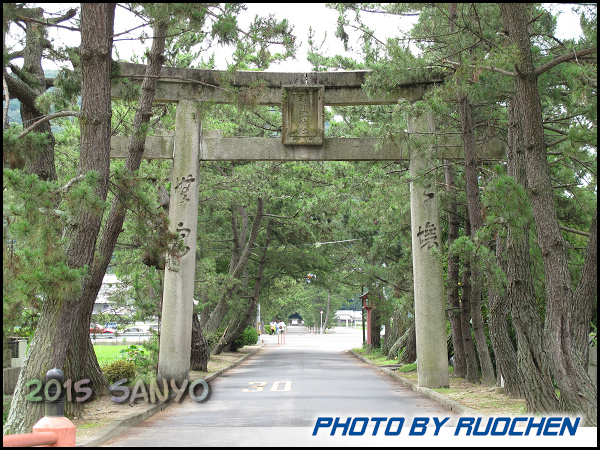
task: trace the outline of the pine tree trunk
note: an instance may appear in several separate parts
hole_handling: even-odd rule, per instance
[[[90,339],[89,328],[95,300],[102,285],[102,281],[125,220],[126,210],[124,204],[124,198],[126,194],[119,190],[114,200],[99,241],[98,250],[92,264],[90,276],[85,279],[78,304],[78,315],[81,319],[67,358],[67,364],[76,379],[90,378],[94,398],[108,394],[108,384],[99,366]],[[134,133],[129,145],[128,157],[124,168],[131,174],[140,167],[144,148],[145,134],[139,130],[150,121],[152,103],[162,63],[167,26],[166,22],[158,22],[155,26],[155,35],[160,37],[153,40],[152,51],[150,52],[147,73],[152,76],[144,79],[142,86],[142,92],[134,120]],[[67,409],[76,416],[83,404],[70,405]]]
[[[43,381],[47,371],[55,367],[63,369],[64,365],[64,356],[66,352],[66,341],[64,336],[68,330],[72,329],[73,324],[65,320],[67,314],[61,314],[60,301],[48,297],[43,303],[40,316],[17,382],[6,423],[3,428],[3,434],[15,434],[30,433],[33,425],[44,416],[44,402],[30,402],[25,400],[31,389],[24,386],[28,381],[37,379]],[[65,373],[65,379],[69,374]],[[72,321],[76,320],[72,316]]]
[[[106,200],[109,171],[111,117],[110,79],[113,25],[115,4],[97,4],[83,3],[81,17],[81,43],[80,52],[83,78],[80,158],[78,166],[78,175],[86,174],[93,170],[99,174],[95,193],[98,199]],[[80,322],[78,292],[70,292],[62,299],[47,298],[43,303],[42,312],[28,354],[25,366],[21,372],[5,428],[18,433],[30,432],[32,426],[41,418],[42,408],[36,404],[32,406],[25,399],[26,395],[25,382],[34,379],[41,379],[50,368],[56,367],[64,370],[68,350]],[[74,218],[71,227],[65,230],[66,256],[69,268],[82,268],[91,265],[102,216],[102,211],[82,207]],[[77,379],[75,374],[65,371],[65,379]]]
[[[254,218],[251,231],[242,253],[238,256],[235,251],[232,257],[229,274],[231,284],[238,279],[247,266],[251,252],[258,236],[259,227],[263,217],[263,199],[259,198],[257,202],[257,212]],[[225,290],[211,314],[206,325],[206,331],[214,331],[219,328],[229,308],[229,302],[233,293],[235,285],[232,285]],[[247,231],[247,221],[244,221],[244,225],[242,228],[241,238],[238,234],[236,222],[232,218],[232,225],[234,245],[236,249],[242,248]]]
[[[330,293],[328,289],[327,291],[327,304],[326,309],[324,323],[323,322],[324,331],[327,327],[328,321],[329,321],[330,309]]]
[[[200,315],[199,321],[201,328],[205,329],[207,323],[210,316],[210,311],[208,305],[206,305],[203,309]],[[209,300],[208,294],[204,291],[201,295],[203,303],[204,304],[205,304],[210,301]]]
[[[26,21],[26,45],[23,51],[23,72],[34,79],[37,86],[32,86],[33,83],[28,83],[28,87],[32,92],[28,96],[20,96],[22,122],[25,128],[30,126],[44,115],[35,105],[36,98],[46,92],[46,81],[42,66],[42,56],[44,48],[44,43],[48,41],[44,36],[45,28],[32,21]],[[40,133],[47,133],[47,144],[28,156],[25,169],[30,173],[37,174],[41,180],[53,181],[57,180],[54,157],[54,151],[55,139],[52,132],[50,121],[37,126],[36,131]],[[31,19],[43,21],[43,8],[33,8],[28,10],[28,15]]]
[[[474,337],[475,337],[477,353],[482,373],[481,383],[485,386],[494,386],[496,383],[495,373],[490,354],[484,329],[484,324],[481,306],[481,299],[482,293],[480,284],[482,279],[479,275],[480,271],[474,264],[473,269],[473,275],[472,279],[478,280],[472,285],[471,296],[471,317]]]
[[[191,354],[191,359],[190,370],[206,372],[208,371],[207,364],[210,357],[210,350],[208,347],[208,343],[202,332],[199,320],[197,314],[192,314],[192,331]]]
[[[404,351],[399,361],[399,364],[409,364],[419,360],[418,359],[416,344],[416,334],[414,322],[407,331],[406,336],[406,343]]]
[[[460,306],[458,290],[459,280],[459,255],[453,255],[448,258],[447,285],[446,291],[447,295],[448,314],[452,332],[454,353],[454,376],[464,378],[466,375],[466,360],[462,334]],[[460,224],[458,219],[454,179],[454,171],[448,160],[445,160],[444,169],[446,187],[450,200],[447,206],[448,212],[448,246],[451,246],[455,239],[459,238],[459,228]]]
[[[218,344],[212,353],[216,355],[229,348],[232,342],[239,337],[251,321],[259,298],[263,274],[266,263],[266,258],[268,247],[270,240],[270,227],[267,226],[265,241],[266,241],[258,268],[255,282],[253,295],[244,313],[241,317],[236,326],[231,327],[231,330],[227,333],[222,343]],[[259,211],[262,216],[262,199],[259,199]]]
[[[518,369],[529,412],[552,413],[558,410],[559,406],[550,374],[549,361],[544,350],[543,323],[539,314],[531,269],[532,265],[529,240],[529,224],[525,224],[519,230],[509,225],[506,254],[507,258],[506,270],[507,278],[507,297],[517,338]],[[507,153],[508,163],[508,175],[513,177],[518,184],[526,188],[527,184],[525,152],[522,129],[518,120],[518,103],[514,97],[509,107],[509,148]]]
[[[471,316],[471,307],[470,303],[471,289],[470,281],[471,277],[470,264],[468,260],[463,261],[463,270],[461,296],[460,306],[461,310],[461,327],[463,344],[463,348],[465,352],[466,368],[466,376],[465,380],[472,383],[477,383],[479,379],[479,367],[472,338],[470,318]],[[465,234],[469,236],[470,230],[470,223],[467,219],[465,222]]]
[[[383,342],[381,345],[381,352],[385,355],[389,351],[389,347],[390,343],[389,344],[391,329],[390,330],[391,320],[391,316],[386,316],[384,326],[385,333],[384,334]]]
[[[381,329],[380,318],[381,320],[380,314],[376,306],[371,311],[371,330],[367,331],[371,333],[371,341],[372,349],[376,349],[380,348],[381,342],[381,335],[380,333]]]
[[[588,364],[589,356],[590,325],[594,311],[597,311],[597,305],[594,301],[597,297],[597,209],[596,207],[592,220],[590,228],[590,234],[586,251],[583,268],[581,272],[580,281],[574,293],[573,314],[573,319],[575,331],[573,338],[574,340],[574,350],[575,354],[578,359],[578,364]]]
[[[467,96],[459,92],[458,100],[461,117],[462,134],[465,152],[465,173],[468,209],[471,226],[471,237],[475,238],[476,232],[483,227],[483,222],[479,197],[478,173],[475,140],[473,129],[472,106]],[[485,335],[483,318],[481,308],[483,279],[480,275],[480,265],[476,263],[471,265],[472,274],[471,283],[471,318],[482,375],[482,385],[487,386],[493,386],[496,381],[494,370]]]
[[[388,359],[393,359],[397,358],[398,354],[398,350],[396,349],[395,353],[391,351],[395,343],[399,340],[400,326],[400,315],[399,310],[395,310],[393,316],[388,320],[388,324],[386,326],[386,332],[384,345],[382,348],[382,354],[386,354]]]
[[[500,3],[500,12],[511,43],[515,46],[517,60],[514,79],[520,114],[519,120],[523,127],[526,155],[528,187],[544,268],[547,303],[545,330],[545,348],[552,357],[551,370],[560,393],[561,412],[585,415],[588,426],[595,426],[597,422],[597,390],[587,371],[587,366],[579,357],[574,339],[577,334],[573,314],[574,298],[567,254],[568,247],[560,231],[554,202],[552,185],[549,173],[544,135],[542,110],[537,80],[538,74],[534,65],[528,28],[529,22],[529,13],[524,4]],[[590,300],[584,299],[582,304],[588,304]]]
[[[400,352],[403,351],[407,344],[407,341],[410,330],[408,329],[415,323],[413,322],[403,331],[402,335],[397,338],[393,344],[392,344],[388,353],[388,359],[392,359],[399,358]],[[402,329],[399,325],[398,330],[398,335]]]
[[[491,340],[496,360],[496,365],[498,376],[504,377],[504,385],[507,395],[513,398],[524,398],[524,391],[518,369],[518,364],[517,353],[510,338],[508,328],[508,317],[510,306],[506,295],[501,295],[492,283],[488,286],[490,303],[489,322],[488,326]],[[497,263],[506,273],[506,265],[503,258],[503,243],[497,235],[496,244],[496,257]],[[497,384],[500,385],[500,379]]]
[[[99,366],[90,340],[89,329],[94,303],[99,291],[118,238],[121,233],[126,214],[125,201],[127,194],[125,190],[118,190],[100,237],[97,251],[92,266],[90,276],[85,279],[78,304],[80,321],[67,361],[76,379],[90,378],[92,382],[92,388],[95,397],[108,394],[108,385]],[[149,122],[151,115],[151,108],[162,64],[167,23],[158,21],[155,25],[154,35],[159,36],[154,40],[148,59],[147,73],[149,77],[145,78],[142,84],[141,94],[133,124],[134,133],[129,144],[125,170],[132,175],[140,166],[145,144],[145,134],[142,130]],[[77,406],[83,406],[78,403],[72,413],[76,413]]]

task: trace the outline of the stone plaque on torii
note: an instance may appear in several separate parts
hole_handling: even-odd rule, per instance
[[[383,140],[372,138],[324,138],[323,108],[326,104],[335,106],[397,104],[400,99],[418,101],[428,88],[442,81],[440,77],[418,80],[411,79],[391,93],[369,98],[362,88],[368,71],[295,73],[240,71],[233,74],[222,71],[163,67],[154,100],[163,103],[178,103],[174,135],[146,137],[144,157],[152,159],[173,159],[173,168],[169,214],[171,231],[180,235],[185,249],[193,250],[196,246],[198,203],[199,161],[327,161],[410,160],[411,188],[411,224],[415,303],[415,319],[419,386],[434,388],[449,385],[446,340],[445,293],[441,260],[431,251],[441,249],[439,202],[435,186],[424,184],[420,174],[431,169],[433,158],[463,158],[463,147],[460,139],[438,136],[436,148],[411,149],[406,135],[435,132],[431,113],[409,119],[408,133]],[[190,368],[192,314],[194,286],[195,251],[185,251],[177,261],[166,261],[159,361],[159,378],[181,382],[188,377]],[[232,87],[263,86],[255,95],[255,103],[261,105],[282,106],[283,129],[282,138],[222,138],[220,131],[202,134],[197,102],[233,103],[232,96],[221,86],[223,79]],[[120,76],[141,82],[147,66],[128,63],[118,63]],[[505,157],[505,145],[499,141],[493,141],[480,149],[479,159],[496,159]],[[124,158],[128,137],[114,135],[111,140],[111,157]],[[122,98],[127,90],[118,78],[112,87],[112,98]]]
[[[282,145],[299,145],[322,146],[324,142],[324,86],[282,86]]]

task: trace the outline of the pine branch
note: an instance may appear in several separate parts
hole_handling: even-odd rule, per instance
[[[73,111],[63,111],[51,114],[50,114],[42,118],[33,124],[21,133],[18,137],[19,139],[23,137],[28,134],[35,129],[40,125],[53,119],[60,117],[72,116],[77,118],[81,117],[81,112]]]
[[[481,69],[489,70],[490,71],[499,73],[508,76],[513,77],[516,75],[512,72],[506,71],[506,70],[494,67],[481,66],[475,65],[467,65],[467,67]],[[441,61],[450,64],[454,67],[457,68],[461,66],[461,64],[456,62],[444,59]]]
[[[9,128],[8,127],[8,116],[10,97],[8,87],[4,73],[3,74],[3,84],[4,96],[5,106],[3,110],[3,129]]]
[[[76,15],[77,11],[76,9],[70,9],[65,15],[55,18],[44,21],[37,20],[32,18],[21,15],[17,15],[17,18],[23,21],[35,23],[47,26],[52,26],[66,29],[72,31],[80,31],[80,29],[78,28],[69,27],[57,24],[59,23],[72,18]]]
[[[571,228],[560,225],[559,224],[559,229],[572,233],[577,234],[588,237],[590,237],[590,233],[585,232]]]
[[[570,60],[593,53],[597,50],[597,47],[593,47],[576,52],[564,54],[541,66],[536,69],[535,73],[536,77],[540,75],[557,65]]]
[[[84,175],[80,175],[72,179],[64,186],[57,191],[57,192],[66,193],[70,188],[73,184],[81,180],[86,177]]]

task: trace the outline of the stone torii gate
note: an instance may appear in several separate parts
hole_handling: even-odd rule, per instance
[[[418,360],[418,385],[430,388],[449,386],[446,340],[445,293],[441,260],[430,250],[441,247],[439,205],[436,186],[425,184],[419,175],[433,167],[433,157],[461,158],[463,147],[460,140],[440,138],[438,147],[410,150],[406,136],[398,136],[378,146],[378,138],[324,138],[323,105],[352,105],[397,104],[400,99],[418,101],[428,88],[443,80],[434,76],[426,80],[409,80],[395,92],[369,99],[361,87],[369,71],[294,73],[239,71],[232,74],[220,71],[162,67],[154,102],[177,103],[175,135],[147,137],[144,157],[152,159],[173,159],[173,167],[169,215],[171,231],[180,235],[186,250],[178,261],[166,261],[158,374],[161,379],[182,381],[189,376],[191,348],[191,318],[193,306],[195,259],[197,230],[199,161],[322,161],[410,160],[411,185],[410,189],[416,337]],[[233,103],[231,93],[222,87],[224,79],[229,87],[250,89],[255,104],[283,106],[283,132],[281,138],[222,138],[220,132],[202,133],[197,102]],[[408,135],[435,132],[431,113],[409,119]],[[121,76],[140,81],[144,77],[146,66],[119,62]],[[111,157],[124,158],[129,137],[113,136],[111,143]],[[487,158],[503,157],[504,147],[497,142],[483,150]],[[122,98],[126,89],[120,81],[112,87],[112,99]]]

